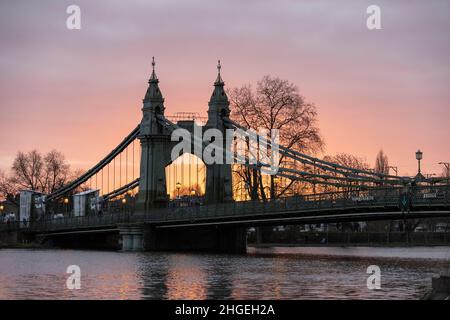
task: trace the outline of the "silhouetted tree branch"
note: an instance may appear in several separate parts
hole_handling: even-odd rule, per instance
[[[242,125],[256,132],[263,130],[270,132],[275,129],[279,131],[279,143],[291,149],[312,154],[322,149],[324,144],[317,126],[317,111],[314,105],[305,101],[304,97],[300,95],[296,85],[286,80],[266,75],[258,83],[255,90],[249,85],[231,89],[229,94],[232,110],[232,118]],[[257,169],[235,166],[235,171],[240,172],[237,176],[243,179],[243,183],[251,198],[264,200],[268,197],[273,199],[290,192],[302,182],[296,181],[291,181],[284,184],[275,184],[275,175],[269,175],[267,183],[263,178],[263,174]],[[281,154],[278,165],[294,167],[300,165],[296,163],[289,163]]]

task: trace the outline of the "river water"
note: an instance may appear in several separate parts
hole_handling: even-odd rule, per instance
[[[447,267],[450,256],[450,247],[416,248],[249,248],[249,255],[239,255],[174,253],[129,253],[104,251],[0,249],[0,299],[419,299],[430,289],[432,276],[437,274]],[[81,290],[67,290],[66,282],[69,276],[66,272],[68,265],[78,265],[81,271]],[[369,265],[378,265],[381,271],[381,290],[369,290],[366,283],[369,276],[366,272]]]

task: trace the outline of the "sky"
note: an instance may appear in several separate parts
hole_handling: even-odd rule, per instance
[[[419,148],[424,152],[423,173],[441,173],[440,161],[450,162],[450,74],[449,1],[394,0],[296,1],[281,0],[213,1],[134,0],[10,1],[0,0],[0,169],[9,168],[17,152],[35,149],[45,152],[55,149],[62,151],[74,168],[87,169],[96,163],[119,143],[141,120],[141,107],[151,69],[151,57],[155,56],[157,73],[165,100],[166,115],[187,110],[205,115],[216,75],[217,59],[222,61],[222,76],[228,88],[254,84],[267,74],[294,82],[306,100],[316,105],[321,132],[326,144],[324,154],[349,153],[365,158],[373,166],[377,152],[382,148],[389,157],[390,164],[399,167],[399,174],[415,175],[417,168],[414,152]],[[69,30],[66,26],[66,7],[76,3],[81,9],[81,30]],[[367,7],[376,3],[381,9],[381,30],[370,30],[366,27]]]

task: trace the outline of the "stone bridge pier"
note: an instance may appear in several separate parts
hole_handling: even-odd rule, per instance
[[[124,224],[119,226],[119,233],[122,244],[122,251],[190,251],[228,253],[246,253],[247,233],[245,227],[227,226],[218,226],[166,227],[156,227],[151,225],[139,224]]]
[[[144,251],[144,224],[124,224],[119,226],[119,234],[121,239],[122,245],[122,251]]]
[[[146,225],[144,239],[144,249],[150,251],[191,251],[225,253],[246,253],[246,228],[233,226],[204,226],[180,227],[160,228]]]

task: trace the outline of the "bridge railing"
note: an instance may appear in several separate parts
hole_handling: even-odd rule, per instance
[[[10,221],[12,222],[6,222],[0,223],[0,232],[7,232],[19,230],[20,226],[19,222],[15,221]]]
[[[412,198],[412,202],[416,205],[434,205],[438,206],[444,204],[450,204],[450,192],[449,188],[445,188],[440,186],[438,187],[421,187],[423,188],[413,190]]]
[[[298,214],[313,214],[318,211],[323,211],[335,209],[353,209],[357,210],[363,208],[378,209],[382,210],[389,208],[399,209],[399,202],[401,194],[406,191],[402,188],[392,188],[388,189],[379,189],[368,192],[353,193],[349,192],[345,192],[315,195],[289,197],[271,200],[265,202],[255,201],[250,201],[234,202],[226,204],[209,205],[197,207],[187,207],[173,208],[169,211],[162,209],[153,210],[145,214],[145,221],[185,221],[188,223],[199,219],[218,218],[236,217],[245,218],[245,216],[266,216],[294,212]],[[449,188],[442,186],[436,187],[416,187],[410,196],[412,206],[427,206],[431,205],[442,206],[450,205]]]
[[[265,202],[255,201],[245,201],[203,206],[171,208],[169,211],[165,209],[154,209],[144,215],[144,220],[153,222],[162,221],[181,221],[192,222],[200,219],[219,218],[236,217],[245,218],[245,216],[261,216],[276,215],[282,213],[288,214],[291,212],[310,214],[321,210],[358,208],[367,207],[398,207],[399,203],[400,189],[393,189],[389,190],[378,190],[376,194],[369,195],[363,194],[359,196],[344,196],[344,192],[340,194],[314,195],[304,197],[296,196],[270,200]]]
[[[79,229],[97,227],[103,227],[114,226],[120,223],[125,223],[130,221],[131,214],[128,212],[121,212],[119,213],[73,217],[68,217],[53,219],[47,219],[39,221],[32,221],[12,222],[8,224],[0,224],[0,231],[12,231],[20,229],[24,231],[31,231],[35,232],[44,231],[54,231],[74,229]]]
[[[68,217],[38,221],[0,223],[0,231],[10,231],[20,229],[37,232],[42,231],[52,231],[98,227],[114,226],[119,223],[136,222],[155,222],[180,221],[189,223],[201,220],[235,217],[243,220],[247,217],[272,216],[283,214],[312,215],[322,211],[333,211],[341,209],[360,210],[364,208],[371,209],[399,208],[399,201],[401,194],[406,191],[399,188],[379,189],[361,193],[343,192],[313,195],[285,197],[264,202],[256,201],[245,201],[203,206],[153,209],[147,213],[134,212],[107,212],[101,215],[92,215],[81,217]],[[429,207],[450,206],[450,188],[446,186],[427,187],[413,187],[410,195],[412,207]]]

